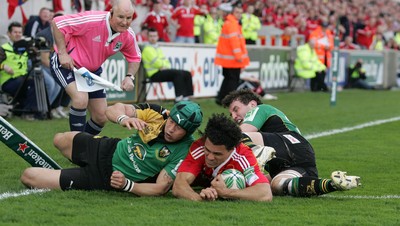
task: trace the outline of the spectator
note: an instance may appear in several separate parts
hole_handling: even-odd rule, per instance
[[[386,43],[382,34],[380,33],[376,33],[373,38],[373,40],[369,48],[370,50],[374,50],[381,51],[385,49],[385,47]]]
[[[339,47],[341,49],[345,49],[356,50],[361,48],[356,44],[353,43],[353,39],[352,36],[348,35],[350,36],[346,36],[343,42],[340,42]]]
[[[173,23],[177,29],[175,40],[175,42],[182,43],[195,43],[194,34],[194,19],[195,15],[202,15],[207,14],[207,11],[201,11],[197,6],[193,6],[192,4],[192,0],[183,0],[182,6],[177,7],[174,11],[171,17]]]
[[[371,44],[372,44],[374,35],[376,34],[376,19],[374,18],[370,18],[368,22],[365,26],[361,26],[358,30],[357,28],[356,39],[356,43],[363,49],[369,49]]]
[[[50,26],[50,22],[52,18],[51,14],[50,9],[44,7],[40,9],[39,16],[31,16],[28,21],[25,27],[24,32],[24,36],[31,37],[35,37],[37,33],[46,28]]]
[[[164,82],[168,81],[173,82],[174,86],[175,94],[175,103],[184,100],[189,100],[189,97],[193,95],[192,74],[188,71],[176,69],[172,69],[169,60],[165,56],[163,52],[157,43],[158,39],[158,32],[154,29],[150,27],[148,35],[149,43],[143,49],[142,58],[147,77],[153,82]]]
[[[261,28],[261,24],[260,19],[256,16],[254,14],[254,5],[248,5],[246,11],[247,12],[243,14],[241,18],[241,23],[243,31],[243,35],[246,41],[246,44],[256,44],[257,38],[258,40],[258,32]]]
[[[189,153],[180,166],[173,187],[173,195],[182,198],[197,201],[214,201],[218,198],[259,201],[267,202],[272,200],[272,194],[268,179],[263,174],[257,164],[257,161],[250,148],[240,142],[242,136],[241,131],[237,124],[222,114],[213,114],[209,120],[205,129],[203,136],[191,145]],[[227,188],[223,179],[220,174],[226,169],[235,169],[240,171],[245,176],[246,182],[246,188],[234,190]],[[198,194],[191,186],[201,186],[203,188]]]
[[[216,98],[216,104],[220,105],[223,98],[230,92],[238,88],[240,81],[240,74],[243,68],[249,64],[249,59],[247,50],[245,40],[242,34],[242,28],[240,24],[240,20],[243,12],[241,5],[239,4],[232,6],[228,3],[220,5],[220,9],[224,11],[226,15],[225,19],[218,42],[216,51],[215,64],[222,67],[223,80],[219,91]]]
[[[330,68],[332,55],[330,54],[334,47],[334,38],[331,30],[328,28],[329,24],[327,18],[323,17],[321,20],[321,24],[313,31],[310,34],[310,40],[314,40],[314,48],[321,63],[322,63],[328,68]],[[317,82],[315,87],[311,87],[313,91],[323,91],[327,93],[328,89],[325,83],[326,70],[317,72],[316,77]]]
[[[153,0],[153,10],[147,14],[147,15],[143,23],[143,26],[145,26],[149,28],[154,28],[158,31],[159,41],[166,42],[170,42],[170,39],[168,33],[168,25],[169,27],[167,16],[160,10],[162,10],[161,6],[162,7],[161,3],[157,0]]]
[[[140,50],[136,42],[135,34],[130,27],[134,10],[133,6],[130,0],[115,0],[113,7],[110,12],[88,11],[77,14],[61,16],[54,18],[52,25],[52,29],[55,42],[57,48],[51,59],[51,67],[52,73],[63,87],[71,98],[71,104],[69,118],[70,131],[84,131],[92,134],[96,134],[100,133],[107,120],[105,113],[107,106],[105,89],[87,93],[78,91],[76,87],[75,77],[73,73],[74,68],[79,68],[84,67],[98,76],[103,72],[101,66],[108,57],[118,52],[123,54],[128,63],[127,75],[122,81],[121,86],[122,90],[127,91],[133,90],[134,85],[133,80],[140,64],[141,56]],[[86,122],[86,109],[89,109],[90,115],[90,119]],[[82,21],[82,17],[87,18],[87,20]],[[111,31],[116,32],[111,35]]]
[[[23,44],[22,35],[22,25],[18,22],[11,22],[9,25],[7,34],[10,41],[0,46],[0,83],[2,91],[10,95],[18,101],[20,105],[16,108],[21,109],[25,112],[33,112],[37,111],[37,104],[34,81],[28,77],[28,64],[29,56],[25,44]],[[30,120],[34,120],[34,116],[28,113],[23,115],[23,118]],[[15,46],[22,43],[22,50],[20,50]]]
[[[137,34],[136,35],[136,39],[138,43],[143,43],[148,41],[148,32],[149,30],[147,26],[142,26],[142,27],[139,33]]]
[[[216,45],[218,43],[218,39],[220,35],[223,22],[221,18],[219,18],[218,11],[216,7],[211,7],[209,11],[209,14],[207,14],[206,19],[203,26],[204,36],[204,43],[207,44],[212,44]]]

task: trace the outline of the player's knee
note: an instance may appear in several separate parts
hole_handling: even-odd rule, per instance
[[[53,143],[55,147],[59,149],[64,136],[62,135],[65,133],[57,133],[54,137],[53,139]]]
[[[79,97],[72,99],[72,106],[77,109],[86,109],[88,105],[88,98],[86,97],[87,98],[82,97]]]

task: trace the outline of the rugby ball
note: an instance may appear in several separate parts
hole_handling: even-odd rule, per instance
[[[243,174],[238,170],[234,169],[227,169],[221,173],[222,178],[223,178],[227,188],[232,189],[244,189],[246,186],[245,178]]]

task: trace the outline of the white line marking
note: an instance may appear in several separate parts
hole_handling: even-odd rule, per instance
[[[0,194],[0,200],[1,200],[14,197],[24,196],[33,194],[42,193],[49,191],[51,191],[48,189],[26,189],[28,190],[23,190],[23,191],[18,193],[14,193],[8,192]]]
[[[337,134],[351,131],[361,129],[368,127],[379,125],[386,123],[397,121],[399,121],[400,119],[400,117],[395,117],[393,118],[385,119],[381,120],[377,120],[375,121],[369,122],[351,127],[343,127],[345,128],[331,130],[318,133],[308,134],[310,135],[305,135],[305,138],[309,140],[312,139]]]
[[[322,195],[321,198],[325,198],[342,199],[400,199],[400,195],[393,195],[375,196],[346,196],[328,195]]]

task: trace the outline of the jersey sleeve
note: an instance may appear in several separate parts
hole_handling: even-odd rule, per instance
[[[134,32],[130,27],[126,32],[126,43],[127,43],[121,50],[121,52],[124,56],[128,62],[140,62],[141,60],[141,51],[137,43],[136,36]]]
[[[184,160],[180,166],[178,170],[178,174],[180,172],[184,172],[191,173],[196,177],[199,175],[203,167],[204,163],[204,150],[202,145],[201,145],[199,140],[198,140],[191,145],[189,152]]]
[[[256,107],[247,112],[242,123],[244,123],[249,124],[254,126],[259,130],[268,119],[269,117],[269,115],[264,113],[263,109],[259,106]]]
[[[190,138],[180,144],[174,151],[176,152],[173,159],[164,167],[164,170],[170,175],[173,180],[174,178],[175,180],[178,169],[187,155],[188,152],[193,139]]]

